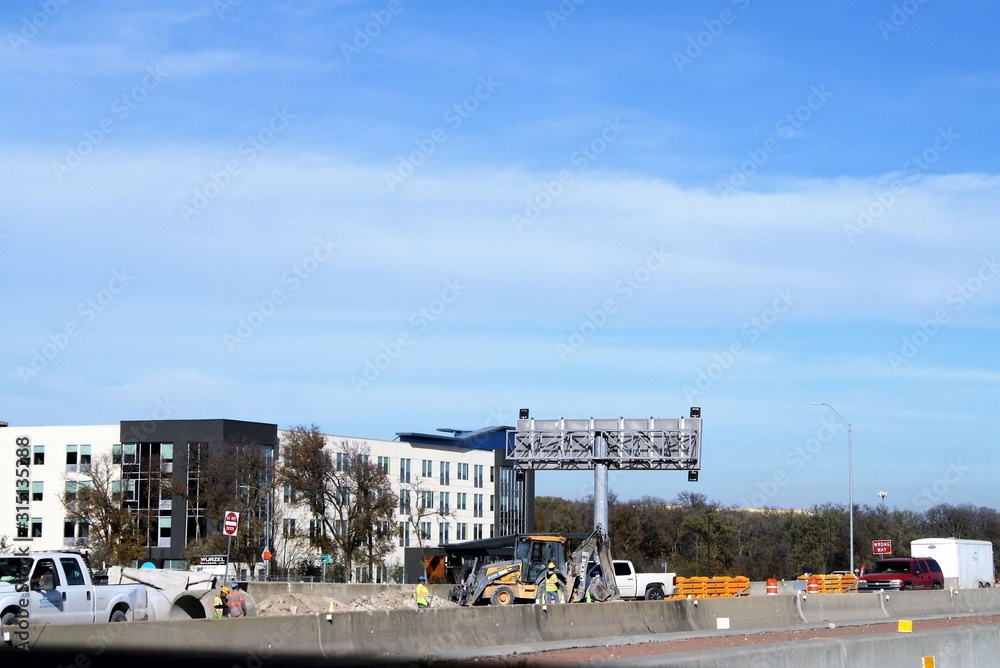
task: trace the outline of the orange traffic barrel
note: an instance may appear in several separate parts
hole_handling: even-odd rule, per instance
[[[808,578],[807,593],[812,594],[820,594],[820,579],[817,575],[813,575]]]
[[[774,577],[766,580],[766,595],[777,595],[778,591],[777,581]]]

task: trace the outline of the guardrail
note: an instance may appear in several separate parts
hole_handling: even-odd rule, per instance
[[[807,584],[806,592],[811,593],[826,594],[849,593],[856,593],[858,585],[858,578],[851,574],[814,574],[798,576],[797,580],[805,580]]]

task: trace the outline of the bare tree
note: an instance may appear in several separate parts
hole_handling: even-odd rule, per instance
[[[402,484],[401,489],[409,499],[409,508],[405,518],[400,517],[402,521],[408,522],[413,529],[418,543],[422,561],[425,565],[425,571],[427,557],[425,544],[431,537],[430,533],[425,532],[423,527],[432,517],[445,518],[453,516],[454,512],[449,509],[442,508],[440,504],[440,496],[438,496],[438,504],[434,503],[434,492],[425,488],[422,477],[415,477],[412,482]]]
[[[142,558],[146,551],[146,535],[141,514],[130,512],[124,503],[120,477],[110,452],[93,458],[88,480],[69,480],[68,491],[64,492],[61,498],[68,520],[84,523],[89,526],[89,543],[96,563],[123,565]]]
[[[354,562],[360,560],[372,570],[392,549],[392,540],[395,534],[393,523],[396,497],[392,494],[388,476],[381,468],[369,461],[369,448],[365,442],[343,440],[334,452],[326,448],[326,440],[316,425],[309,428],[301,426],[292,430],[285,440],[283,464],[278,473],[278,483],[291,485],[297,504],[306,507],[322,524],[321,534],[314,539],[321,548],[336,551],[342,560],[349,580],[354,580]]]

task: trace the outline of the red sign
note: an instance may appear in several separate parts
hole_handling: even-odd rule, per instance
[[[233,536],[237,535],[239,520],[239,513],[231,511],[227,511],[224,518],[223,530],[226,536]]]
[[[262,557],[264,561],[268,561],[272,558],[272,554],[266,547],[262,553]]]
[[[873,555],[891,555],[892,553],[891,540],[885,539],[881,540],[873,540],[872,545],[872,549]]]

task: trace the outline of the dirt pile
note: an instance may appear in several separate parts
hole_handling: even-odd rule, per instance
[[[273,616],[313,614],[322,614],[328,612],[331,598],[304,594],[283,593],[271,596],[258,602],[256,606],[257,615],[262,617]],[[375,596],[359,596],[347,602],[335,600],[336,605],[335,612],[401,610],[402,609],[416,609],[416,605],[412,592],[386,590]],[[431,595],[429,601],[431,608],[458,607],[455,602]]]

